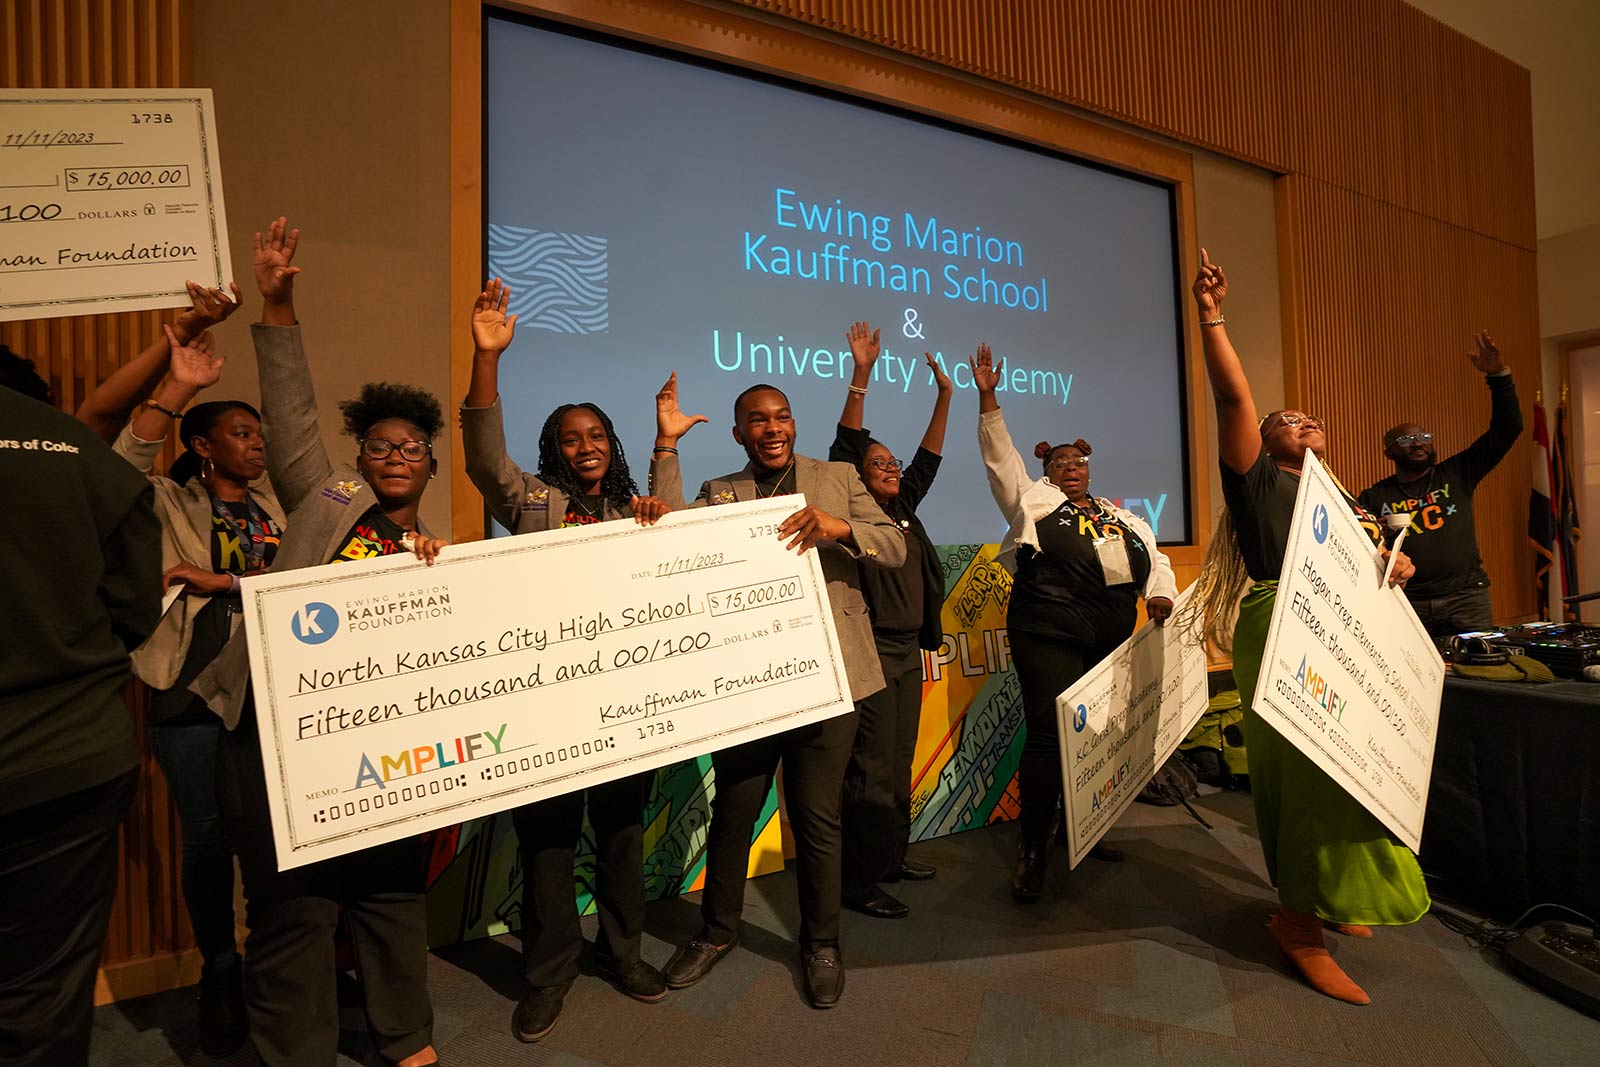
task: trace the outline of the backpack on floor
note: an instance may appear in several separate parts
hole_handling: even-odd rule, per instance
[[[1248,762],[1243,727],[1243,710],[1239,691],[1235,689],[1222,692],[1211,698],[1208,709],[1178,748],[1189,758],[1199,780],[1205,784],[1226,788],[1248,788]]]

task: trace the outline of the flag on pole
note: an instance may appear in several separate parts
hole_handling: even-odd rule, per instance
[[[1539,618],[1550,619],[1549,581],[1554,557],[1555,513],[1551,498],[1552,476],[1550,442],[1541,393],[1537,393],[1534,410],[1532,485],[1528,526],[1528,534],[1535,552],[1534,581]]]
[[[1571,458],[1571,425],[1567,386],[1563,385],[1556,421],[1556,431],[1551,442],[1552,493],[1551,498],[1555,521],[1555,538],[1560,554],[1563,597],[1579,595],[1576,547],[1581,535],[1580,523]],[[1570,608],[1564,614],[1572,614]]]

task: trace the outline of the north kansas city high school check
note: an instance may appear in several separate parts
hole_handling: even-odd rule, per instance
[[[853,710],[818,554],[787,551],[775,529],[805,501],[793,496],[676,512],[649,529],[627,520],[447,547],[430,568],[408,555],[265,575],[243,581],[257,715],[279,867],[287,869],[683,760]]]
[[[1431,772],[1445,669],[1436,648],[1400,589],[1383,584],[1384,566],[1332,477],[1309,452],[1305,461],[1252,708],[1414,851],[1419,850]]]

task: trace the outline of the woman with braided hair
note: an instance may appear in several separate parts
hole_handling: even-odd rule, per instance
[[[575,901],[574,864],[586,803],[596,842],[595,903],[600,918],[596,956],[601,971],[629,996],[651,1004],[668,992],[660,971],[640,958],[644,905],[642,814],[653,775],[647,771],[519,807],[511,813],[523,857],[522,936],[524,971],[529,988],[513,1013],[512,1030],[521,1041],[538,1041],[555,1026],[564,998],[578,975],[583,938]],[[505,314],[511,293],[500,279],[492,279],[478,297],[471,320],[475,350],[470,386],[460,411],[467,473],[484,497],[495,520],[515,534],[631,519],[648,526],[671,509],[660,499],[639,495],[611,421],[596,404],[560,404],[546,419],[540,436],[537,474],[524,472],[508,455],[498,388],[498,362],[513,338],[517,316]]]
[[[1240,361],[1226,334],[1221,304],[1228,291],[1227,277],[1202,248],[1202,265],[1194,285],[1208,375],[1216,402],[1224,510],[1213,533],[1198,588],[1178,622],[1232,650],[1234,674],[1242,697],[1253,803],[1269,876],[1278,890],[1281,907],[1268,924],[1272,938],[1315,990],[1353,1004],[1367,1004],[1370,998],[1333,960],[1322,938],[1324,924],[1351,937],[1371,937],[1370,926],[1415,923],[1431,906],[1416,857],[1361,805],[1293,745],[1255,714],[1252,705],[1306,453],[1323,454],[1327,443],[1320,421],[1300,411],[1279,410],[1260,419]],[[1346,493],[1347,501],[1379,548],[1383,547],[1378,522]],[[1415,569],[1402,552],[1394,564],[1390,584],[1403,585]]]
[[[1007,616],[1009,644],[1021,686],[1027,733],[1019,769],[1021,844],[1012,883],[1013,897],[1034,900],[1042,891],[1050,826],[1063,791],[1055,702],[1058,695],[1133,633],[1141,594],[1149,617],[1159,623],[1171,615],[1176,579],[1148,524],[1127,511],[1089,493],[1089,443],[1080,438],[1067,445],[1040,441],[1033,452],[1043,465],[1043,477],[1033,480],[1010,438],[995,393],[1004,368],[995,368],[989,347],[981,344],[971,362],[979,399],[979,440],[993,497],[1010,525],[999,559],[1014,575]],[[1102,858],[1120,858],[1114,851],[1098,846]]]

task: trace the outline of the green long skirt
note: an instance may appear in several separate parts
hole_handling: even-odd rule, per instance
[[[1251,789],[1259,834],[1269,875],[1284,907],[1335,922],[1370,925],[1401,925],[1415,922],[1427,912],[1431,903],[1416,857],[1355,799],[1253,711],[1253,699],[1276,595],[1276,583],[1257,583],[1243,598],[1234,634],[1234,672],[1243,703]]]

